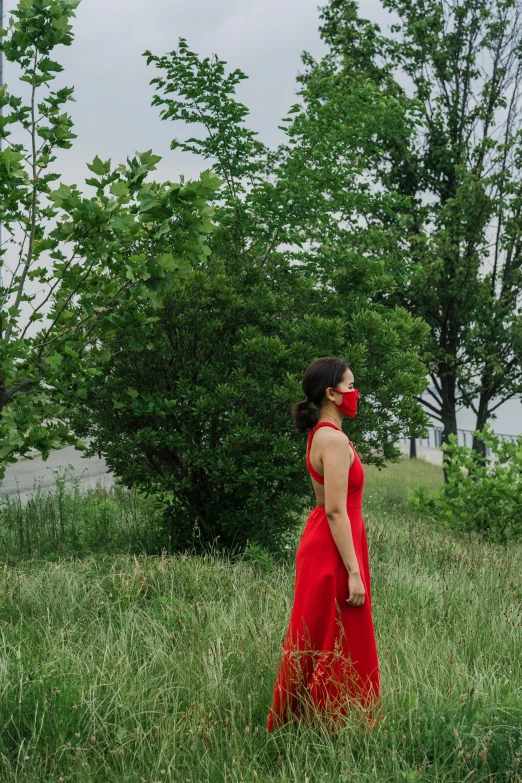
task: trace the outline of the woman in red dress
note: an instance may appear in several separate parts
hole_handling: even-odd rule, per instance
[[[366,531],[362,515],[364,472],[359,456],[340,426],[343,416],[355,417],[359,392],[354,387],[354,376],[344,361],[334,357],[321,357],[307,368],[302,385],[307,399],[293,406],[292,415],[297,430],[308,434],[306,462],[318,503],[308,517],[296,554],[296,568],[293,604],[267,722],[267,732],[295,717],[308,722],[315,713],[336,729],[340,717],[357,711],[367,719],[366,728],[377,725],[372,708],[380,705],[380,674],[372,614],[369,559]]]

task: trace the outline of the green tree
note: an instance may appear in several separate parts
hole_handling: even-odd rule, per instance
[[[253,542],[282,552],[311,497],[302,437],[295,432],[290,415],[291,403],[303,398],[300,382],[305,367],[319,355],[342,355],[350,363],[362,393],[359,415],[348,426],[362,459],[382,465],[385,458],[397,458],[396,439],[403,431],[421,433],[427,418],[414,398],[425,386],[425,372],[417,353],[427,327],[404,310],[371,303],[371,299],[401,272],[401,260],[392,255],[394,245],[384,233],[357,226],[358,206],[380,200],[382,210],[394,210],[396,198],[371,194],[357,178],[366,149],[356,145],[362,123],[371,124],[376,134],[408,133],[408,124],[398,103],[384,100],[370,85],[348,99],[339,93],[328,104],[321,101],[295,104],[283,122],[287,140],[275,150],[265,148],[246,125],[247,109],[234,98],[235,85],[246,76],[239,70],[226,74],[224,61],[198,58],[181,38],[179,49],[163,58],[147,57],[160,69],[154,103],[162,107],[162,118],[199,124],[199,139],[175,140],[171,144],[209,159],[224,183],[215,206],[215,228],[208,240],[211,254],[194,266],[185,279],[174,281],[165,305],[154,314],[144,305],[128,326],[123,325],[90,349],[91,364],[96,368],[99,349],[112,353],[103,375],[89,381],[85,398],[70,405],[75,432],[92,438],[91,453],[101,449],[109,466],[130,486],[139,486],[164,498],[172,547],[205,546],[212,541],[227,549]],[[369,250],[353,252],[348,238],[357,231]]]
[[[360,16],[354,0],[331,0],[321,11],[321,36],[329,47],[329,56],[320,64],[307,57],[308,70],[301,79],[319,96],[326,79],[338,89],[351,91],[369,81],[384,98],[393,96],[407,112],[412,105],[420,108],[423,120],[408,137],[390,133],[368,152],[366,174],[378,189],[408,197],[396,211],[402,234],[396,234],[396,215],[385,216],[405,256],[415,262],[407,279],[399,280],[394,296],[385,296],[390,304],[400,303],[430,326],[430,338],[422,352],[435,390],[423,405],[443,426],[443,442],[456,432],[456,408],[464,404],[476,413],[476,429],[480,431],[497,406],[522,392],[522,252],[521,103],[520,99],[522,35],[520,0],[457,0],[448,4],[433,0],[382,0],[382,7],[396,18],[388,34]],[[473,447],[483,455],[484,443],[475,436]],[[380,221],[375,212],[370,219]]]
[[[153,104],[161,107],[161,118],[198,126],[200,138],[174,139],[170,146],[208,159],[224,182],[216,208],[216,229],[208,242],[213,252],[239,267],[242,260],[264,267],[272,256],[312,282],[315,298],[306,304],[309,313],[325,318],[338,317],[358,332],[352,343],[360,346],[359,379],[368,365],[367,402],[373,402],[374,427],[366,426],[361,445],[365,459],[380,461],[373,452],[380,449],[384,458],[395,458],[401,453],[394,445],[399,434],[421,433],[428,420],[410,396],[414,387],[423,388],[420,365],[413,374],[407,360],[402,374],[400,349],[411,350],[411,339],[418,339],[417,351],[425,335],[421,319],[408,319],[405,309],[370,301],[394,288],[396,280],[407,279],[410,266],[396,246],[402,227],[367,221],[361,224],[361,215],[394,216],[397,224],[405,198],[397,193],[372,190],[362,175],[367,156],[392,136],[408,141],[419,121],[418,107],[413,103],[405,110],[393,96],[384,96],[368,80],[349,90],[342,90],[328,78],[323,79],[321,96],[304,86],[280,126],[287,138],[273,150],[267,148],[245,124],[249,109],[234,98],[235,86],[247,77],[239,68],[226,75],[225,63],[216,56],[200,60],[181,37],[178,49],[160,58],[146,51],[147,63],[153,63],[161,74],[150,81],[156,88]],[[384,353],[389,346],[391,358]]]
[[[72,44],[71,21],[79,0],[20,0],[11,18],[0,47],[7,61],[21,67],[21,81],[29,85],[29,102],[10,93],[5,85],[0,87],[0,103],[3,109],[0,132],[4,148],[0,153],[0,221],[4,235],[0,255],[3,284],[0,288],[0,480],[8,464],[34,447],[46,458],[51,450],[72,442],[84,448],[67,426],[67,412],[53,392],[62,387],[64,370],[81,397],[85,378],[99,371],[89,366],[84,351],[94,324],[97,330],[113,328],[119,317],[115,307],[125,301],[145,299],[158,308],[164,291],[175,277],[186,274],[191,264],[208,251],[204,238],[210,227],[211,207],[209,203],[221,181],[208,171],[197,182],[180,184],[145,182],[160,158],[147,151],[116,167],[97,158],[88,167],[94,176],[85,181],[96,188],[96,196],[84,198],[75,185],[52,187],[61,176],[52,169],[57,150],[70,148],[73,139],[72,120],[64,108],[73,98],[73,88],[49,89],[62,67],[52,56],[56,46]],[[27,134],[28,146],[10,140]],[[21,312],[24,305],[31,310],[28,318]]]

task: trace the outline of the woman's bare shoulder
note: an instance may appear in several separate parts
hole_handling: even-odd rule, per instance
[[[348,441],[347,437],[343,430],[338,429],[331,427],[321,427],[314,433],[314,439],[316,438],[319,440],[326,441],[330,440],[333,442],[337,441],[339,442]]]
[[[318,441],[321,448],[328,448],[330,449],[339,450],[339,453],[344,453],[348,452],[350,456],[350,466],[354,458],[354,453],[347,435],[341,430],[330,427],[321,427],[315,434],[314,439],[318,436]]]

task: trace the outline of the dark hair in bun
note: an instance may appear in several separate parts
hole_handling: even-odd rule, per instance
[[[306,370],[303,378],[302,387],[307,399],[292,405],[292,416],[297,432],[308,433],[318,422],[322,405],[327,387],[336,386],[342,382],[342,378],[348,367],[347,363],[343,360],[335,357],[320,357],[311,364]]]

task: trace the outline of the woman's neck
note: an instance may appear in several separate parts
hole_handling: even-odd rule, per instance
[[[320,414],[319,418],[318,423],[324,422],[328,422],[333,424],[342,429],[342,420],[343,416],[339,413],[337,416],[336,413],[326,411],[328,412]]]

